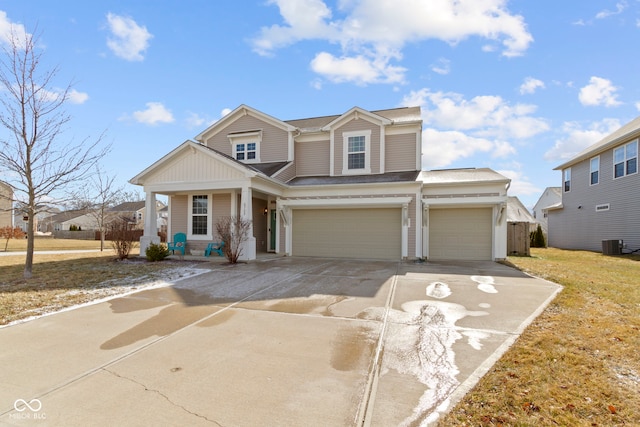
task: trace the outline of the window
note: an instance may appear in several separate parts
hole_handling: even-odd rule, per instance
[[[243,144],[245,143],[240,143],[235,145],[235,158],[240,161],[249,160],[256,160],[256,155],[257,143],[251,143]]]
[[[599,180],[599,160],[600,160],[599,156],[591,159],[590,164],[590,185],[594,185],[598,184]]]
[[[369,130],[363,131],[347,132],[343,133],[343,174],[371,173],[370,166],[370,143],[371,131]]]
[[[208,195],[194,195],[192,198],[192,235],[208,235]]]
[[[637,167],[638,147],[637,149],[638,139],[615,149],[614,152],[614,178],[624,177],[623,176],[637,173]]]
[[[251,163],[255,163],[260,162],[260,144],[262,140],[262,130],[256,130],[254,131],[250,131],[228,134],[227,136],[232,146],[233,153],[232,154],[235,159],[242,162]]]
[[[565,169],[563,173],[564,177],[564,192],[569,192],[571,188],[571,168],[567,168],[569,169]]]

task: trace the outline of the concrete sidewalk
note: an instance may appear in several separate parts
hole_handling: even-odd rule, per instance
[[[425,424],[468,390],[560,289],[557,285],[527,276],[505,266],[491,262],[402,264],[379,261],[355,261],[297,258],[279,258],[264,262],[215,267],[212,272],[178,282],[174,286],[144,291],[133,295],[0,329],[0,425],[215,425],[230,426],[285,425],[325,426]]]

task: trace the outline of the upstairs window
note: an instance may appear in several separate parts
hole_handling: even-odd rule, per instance
[[[364,174],[371,173],[370,164],[370,146],[371,130],[361,131],[347,132],[343,133],[343,174]]]
[[[564,170],[563,175],[564,176],[563,185],[564,192],[569,192],[571,188],[571,168],[569,168]]]
[[[247,163],[256,163],[260,162],[260,146],[262,139],[262,131],[260,130],[253,131],[241,132],[228,134],[227,136],[232,146],[232,155],[236,160]]]
[[[599,183],[599,168],[600,168],[599,164],[600,164],[599,160],[600,160],[599,156],[591,159],[590,164],[590,185],[595,185]]]
[[[628,175],[637,173],[638,140],[636,140],[614,149],[614,178],[619,178]]]

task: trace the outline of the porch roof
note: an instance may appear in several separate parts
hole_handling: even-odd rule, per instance
[[[393,172],[381,174],[367,175],[332,176],[322,176],[296,177],[286,183],[292,186],[318,185],[360,184],[390,183],[407,182],[415,182],[421,171],[409,171],[407,172]]]

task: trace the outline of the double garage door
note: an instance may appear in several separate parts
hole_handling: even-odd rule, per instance
[[[342,258],[387,259],[397,260],[401,259],[401,208],[370,208],[366,209],[293,209],[293,218],[292,252],[294,256],[336,257]]]
[[[493,223],[492,218],[492,208],[468,208],[464,209],[429,209],[429,259],[436,260],[492,260]]]

